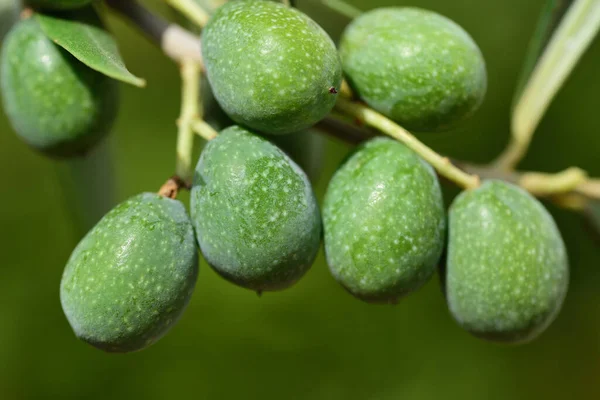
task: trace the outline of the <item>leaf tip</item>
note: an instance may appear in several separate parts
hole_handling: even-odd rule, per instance
[[[135,86],[139,88],[144,88],[147,86],[147,82],[145,79],[136,77],[135,78],[131,83]]]

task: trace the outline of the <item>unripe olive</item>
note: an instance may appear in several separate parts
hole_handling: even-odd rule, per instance
[[[356,297],[371,302],[394,302],[399,298],[419,288],[432,277],[444,246],[445,216],[442,195],[437,177],[432,168],[411,150],[399,142],[385,138],[375,138],[360,146],[336,172],[329,185],[325,198],[323,212],[327,262],[335,279]]]
[[[560,309],[568,287],[568,262],[565,246],[554,220],[541,203],[523,190],[509,183],[498,181],[487,181],[477,189],[464,192],[455,199],[449,211],[449,238],[446,277],[446,294],[450,312],[459,324],[476,336],[495,341],[506,342],[522,342],[531,340],[537,336],[553,321]]]
[[[60,10],[80,8],[89,4],[93,1],[91,0],[25,0],[27,5],[38,8],[42,9],[55,10]]]
[[[49,155],[62,157],[82,154],[86,152],[104,137],[111,128],[116,115],[118,99],[118,87],[116,82],[102,74],[87,67],[46,37],[34,16],[17,23],[10,32],[3,43],[0,64],[0,82],[4,109],[16,133],[29,145]]]
[[[325,31],[307,16],[294,8],[287,7],[279,3],[259,0],[229,2],[219,8],[211,18],[202,35],[203,55],[210,83],[218,101],[226,112],[237,122],[264,133],[281,134],[299,131],[311,126],[326,116],[334,106],[341,80],[341,64],[334,44]]]
[[[290,286],[303,276],[313,263],[320,245],[321,225],[319,209],[309,181],[303,171],[284,153],[268,141],[238,126],[234,126],[223,131],[205,146],[196,168],[191,198],[191,213],[199,244],[206,260],[220,275],[241,286],[258,291],[279,290]]]
[[[114,208],[82,239],[73,252],[66,266],[61,283],[60,293],[63,309],[77,337],[100,349],[111,352],[129,352],[142,349],[157,341],[174,325],[182,314],[193,292],[198,272],[198,254],[191,222],[182,204],[178,201],[150,193],[144,193],[133,197]]]
[[[409,129],[419,131],[439,131],[451,128],[474,113],[483,100],[488,85],[484,59],[476,43],[460,26],[445,17],[433,12],[416,8],[391,7],[372,10],[356,18],[346,29],[341,39],[340,50],[344,72],[355,92],[372,107]]]
[[[290,158],[296,162],[313,182],[320,176],[324,159],[325,151],[325,137],[318,132],[310,130],[305,130],[284,135],[265,135],[265,137],[286,153]],[[222,130],[235,124],[218,103],[205,77],[202,77],[201,92],[202,102],[204,109],[204,118],[208,124],[218,131]]]

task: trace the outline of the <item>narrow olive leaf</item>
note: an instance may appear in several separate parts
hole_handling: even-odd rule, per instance
[[[521,96],[524,88],[549,41],[553,33],[564,16],[569,7],[575,0],[546,0],[527,50],[525,61],[523,65],[517,88],[514,95],[513,109],[517,103]]]
[[[145,80],[135,76],[127,69],[119,52],[116,42],[111,34],[103,28],[97,16],[88,18],[80,18],[74,19],[49,15],[37,14],[36,16],[44,32],[50,39],[70,53],[77,59],[91,68],[114,79],[140,87],[146,86]]]
[[[539,61],[533,70],[514,109],[512,117],[512,131],[513,139],[517,142],[528,143],[533,133],[552,100],[600,28],[600,0],[574,0],[570,6],[567,12],[554,32]]]

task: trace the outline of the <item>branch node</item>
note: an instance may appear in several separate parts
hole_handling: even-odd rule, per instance
[[[191,183],[186,182],[177,175],[174,175],[166,181],[161,187],[157,193],[162,196],[167,198],[176,199],[180,190],[183,189],[191,190]]]

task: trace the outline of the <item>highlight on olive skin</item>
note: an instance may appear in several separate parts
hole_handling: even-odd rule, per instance
[[[237,1],[229,2],[217,9],[202,33],[203,56],[210,84],[219,103],[234,121],[261,132],[272,134],[286,134],[306,129],[324,118],[334,106],[337,96],[331,89],[340,88],[342,72],[339,56],[333,42],[326,32],[306,15],[294,8],[289,8],[279,2],[261,1]]]
[[[237,285],[260,292],[284,289],[294,284],[308,271],[316,256],[321,241],[321,222],[319,208],[310,183],[306,175],[285,153],[268,141],[241,127],[235,126],[226,129],[206,145],[197,164],[191,196],[191,213],[200,247],[205,258],[215,271]]]
[[[566,249],[560,233],[552,217],[538,200],[519,188],[501,181],[487,181],[480,188],[465,192],[455,199],[449,212],[449,237],[446,273],[446,294],[450,311],[459,324],[476,336],[498,342],[527,342],[541,334],[556,317],[562,305],[568,286],[569,273]]]
[[[340,45],[340,52],[345,75],[358,96],[376,110],[396,121],[409,130],[428,132],[444,131],[455,127],[474,113],[482,102],[487,88],[487,76],[484,59],[476,43],[459,25],[445,17],[432,11],[409,7],[387,7],[369,11],[356,18],[344,31]]]
[[[96,347],[109,352],[130,352],[143,349],[159,340],[180,318],[190,299],[194,289],[198,272],[198,254],[191,222],[182,203],[156,194],[144,193],[133,197],[115,207],[82,239],[73,252],[64,271],[61,283],[60,294],[63,309],[77,337]]]
[[[441,189],[433,169],[413,152],[402,144],[391,139],[377,138],[369,141],[359,147],[338,170],[331,180],[325,197],[323,213],[325,234],[325,249],[330,270],[337,281],[357,298],[370,302],[383,303],[394,303],[400,298],[418,289],[432,277],[444,246],[445,230],[445,215]]]

